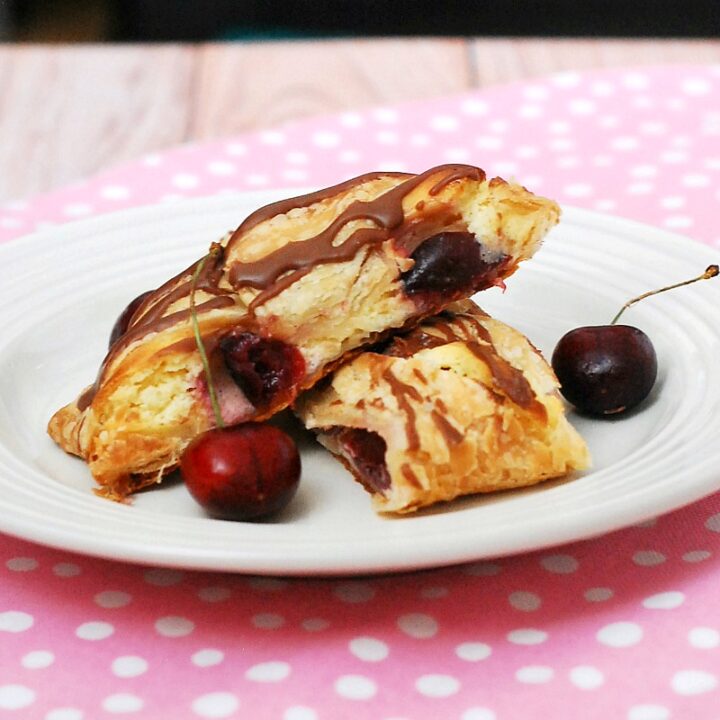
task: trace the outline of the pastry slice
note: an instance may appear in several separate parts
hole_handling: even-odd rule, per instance
[[[446,307],[451,302],[501,282],[536,251],[545,233],[559,220],[557,204],[497,178],[488,181],[481,169],[463,165],[445,165],[420,174],[372,173],[309,195],[288,199],[257,210],[199,261],[149,294],[135,311],[124,334],[111,347],[94,384],[50,419],[49,433],[62,448],[85,459],[103,494],[118,500],[155,481],[177,466],[184,448],[198,434],[218,424],[219,416],[228,425],[268,418],[292,402],[351,353]],[[196,337],[201,337],[210,370],[210,384]]]
[[[320,442],[338,457],[371,494],[373,507],[380,512],[403,513],[460,496],[528,486],[588,467],[589,453],[583,440],[566,419],[555,376],[541,355],[521,333],[485,314],[470,301],[462,301],[424,322],[407,334],[394,337],[381,349],[363,352],[297,401],[296,412],[307,427],[317,431]]]

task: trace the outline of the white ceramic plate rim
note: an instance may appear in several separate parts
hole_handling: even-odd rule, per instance
[[[683,451],[672,450],[661,458],[650,496],[645,485],[636,490],[619,480],[611,470],[602,472],[608,487],[586,488],[593,473],[567,484],[513,497],[506,505],[501,521],[492,522],[492,504],[460,512],[440,512],[378,523],[376,534],[348,541],[340,535],[313,534],[312,525],[227,523],[203,518],[157,517],[143,508],[121,506],[68,490],[14,456],[11,443],[0,434],[0,530],[42,544],[106,558],[186,568],[289,575],[352,574],[416,569],[472,561],[548,547],[605,533],[683,506],[720,489],[719,452],[709,443],[689,460]],[[0,293],[4,311],[17,320],[18,309],[11,303],[19,284],[41,283],[44,271],[32,257],[60,256],[74,244],[124,229],[151,227],[162,233],[167,224],[229,215],[238,205],[250,209],[299,191],[283,190],[189,200],[128,210],[53,228],[0,246],[0,260],[11,281]],[[565,207],[563,225],[569,233],[587,230],[611,237],[640,237],[654,251],[678,264],[683,257],[691,258],[696,268],[713,260],[711,249],[685,238],[632,221]],[[659,310],[647,310],[650,320],[667,311],[692,314],[693,294],[681,300],[666,299]],[[707,387],[705,415],[712,417],[719,401],[716,384]],[[33,487],[47,493],[26,492],[19,477],[31,478]],[[682,482],[671,482],[681,467],[686,469]],[[711,341],[715,348],[720,344],[717,329]],[[532,263],[543,264],[543,249]],[[706,432],[717,437],[717,422]],[[638,473],[632,463],[621,472]],[[584,252],[581,246],[576,259],[582,265]],[[9,341],[0,336],[0,353]],[[147,530],[138,537],[139,526]],[[611,295],[616,288],[608,281]]]

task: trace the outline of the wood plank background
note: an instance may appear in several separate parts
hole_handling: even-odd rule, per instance
[[[436,96],[573,69],[667,63],[720,63],[720,40],[429,39],[421,38],[240,44],[163,45],[0,45],[0,203],[56,188],[107,167],[187,141],[208,139],[269,127],[288,120],[364,106]]]

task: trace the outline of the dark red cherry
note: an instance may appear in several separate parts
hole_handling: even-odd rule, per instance
[[[111,331],[109,342],[109,347],[112,347],[117,340],[126,332],[133,315],[145,299],[152,291],[147,291],[142,293],[130,302],[117,319]]]
[[[552,366],[560,383],[563,396],[579,410],[592,415],[608,415],[622,412],[637,406],[650,392],[657,377],[657,360],[655,350],[648,336],[637,328],[625,325],[582,326],[565,334],[558,343],[552,355]]]
[[[194,439],[182,456],[180,469],[188,490],[197,502],[212,516],[230,520],[253,520],[263,518],[284,508],[295,494],[298,487],[301,470],[300,456],[294,441],[287,433],[271,425],[249,423],[237,426],[211,429]]]
[[[498,263],[488,263],[482,257],[480,245],[472,234],[467,232],[443,232],[426,240],[416,248],[411,257],[415,262],[414,266],[401,276],[406,292],[410,294],[425,292],[448,293],[453,295],[464,294],[486,287],[494,282],[496,276],[493,270]],[[486,276],[489,282],[481,283]]]
[[[302,356],[296,347],[279,340],[264,338],[250,332],[236,332],[228,335],[219,343],[227,368],[250,402],[257,408],[266,408],[280,396],[292,397],[296,385],[305,373],[305,364]]]

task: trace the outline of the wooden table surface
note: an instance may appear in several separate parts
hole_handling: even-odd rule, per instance
[[[666,63],[720,63],[720,41],[655,40],[441,39],[420,38],[241,44],[172,45],[3,45],[0,53],[0,203],[52,189],[115,164],[184,142],[220,137],[271,126],[293,119],[371,105],[430,97],[572,69]]]

